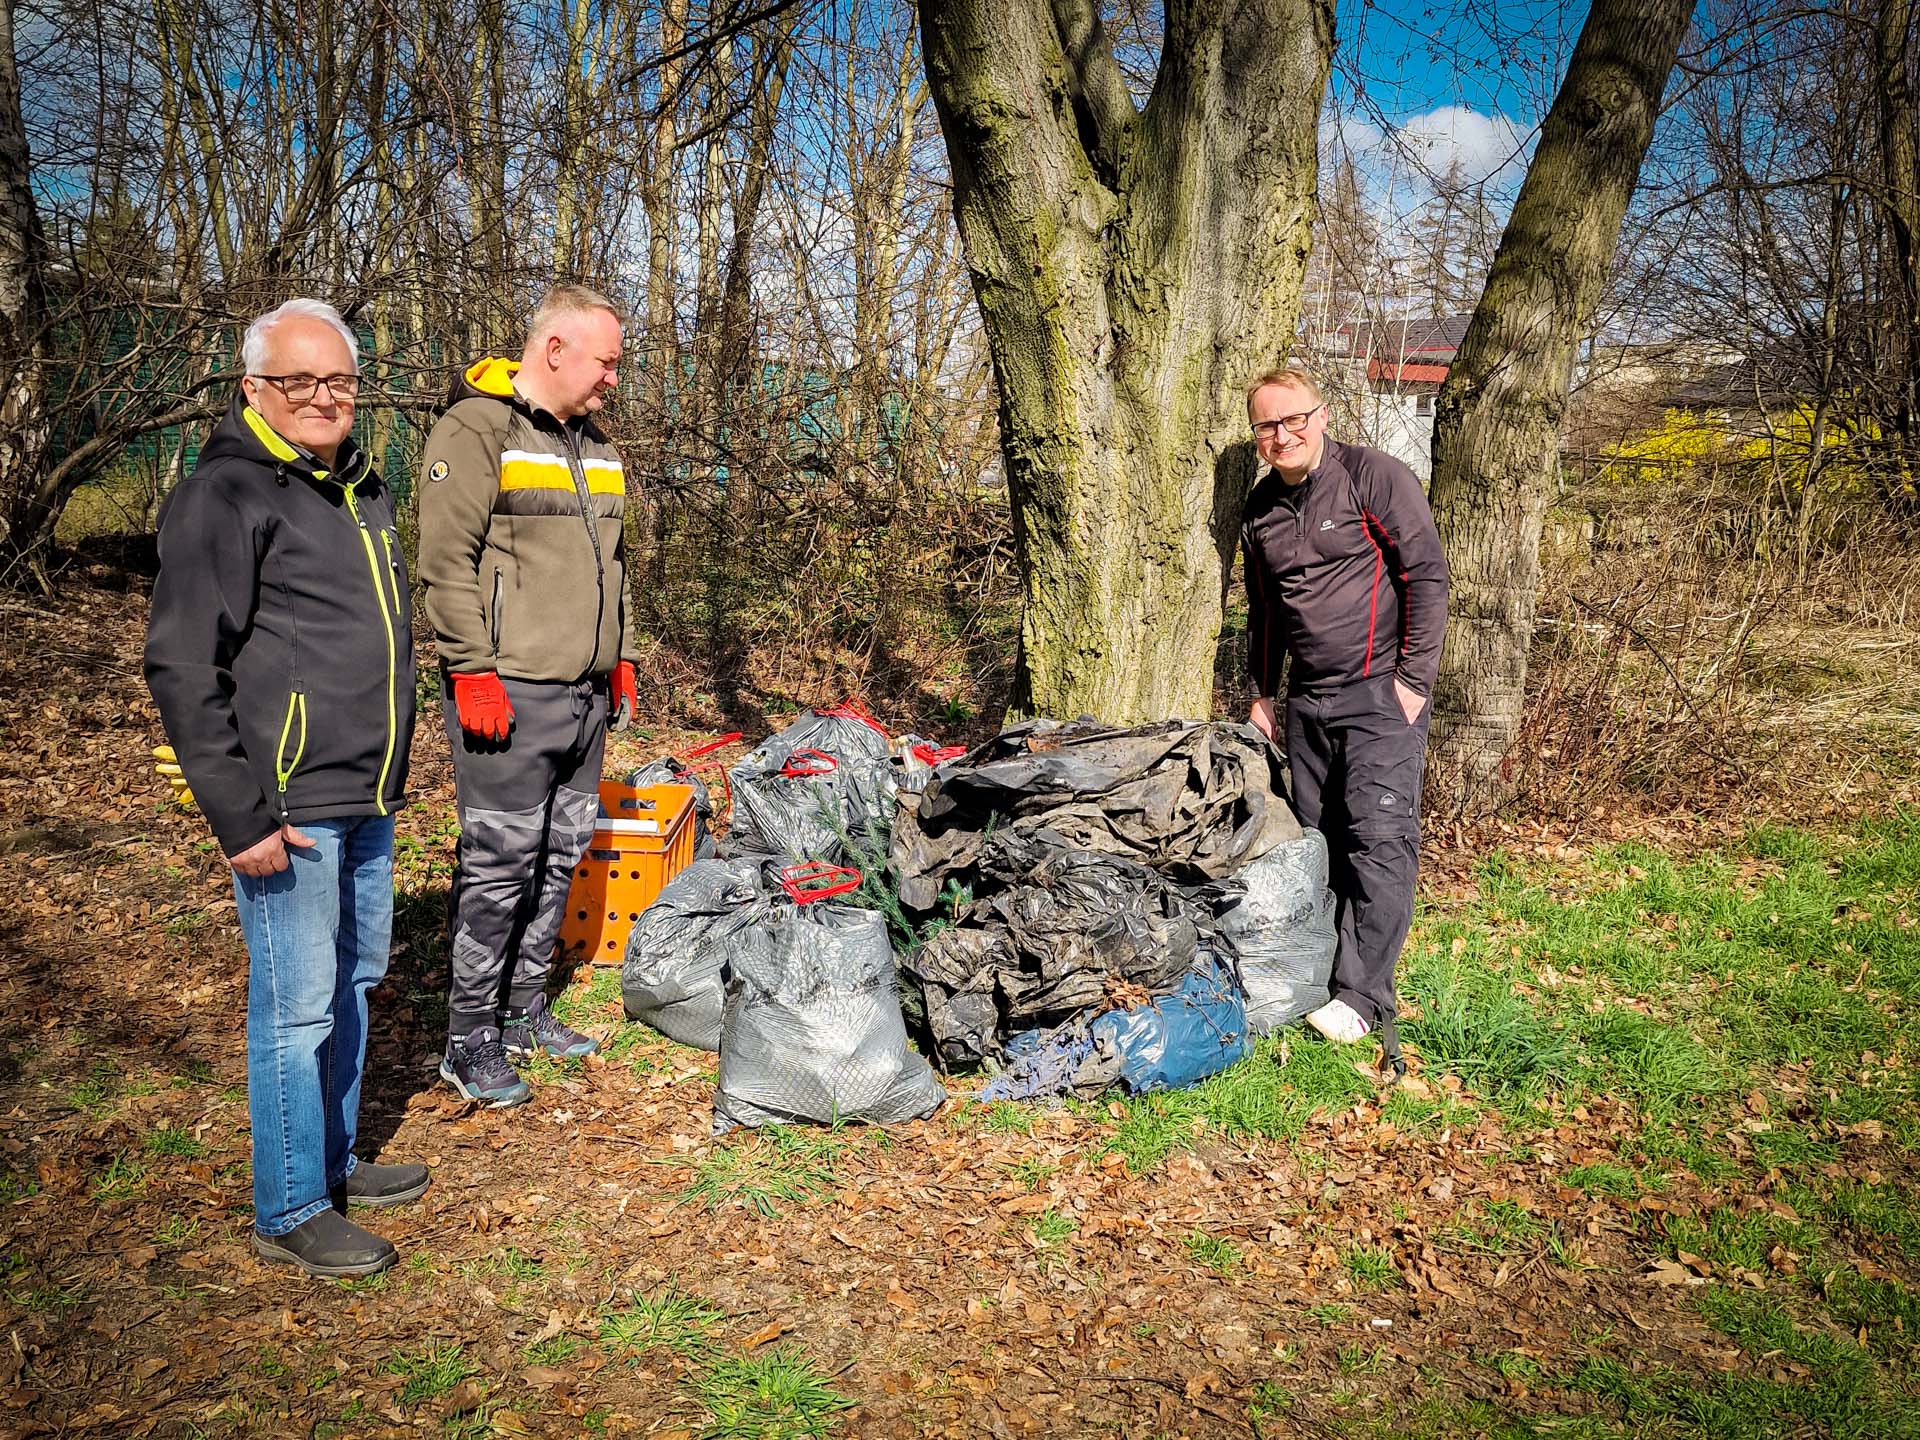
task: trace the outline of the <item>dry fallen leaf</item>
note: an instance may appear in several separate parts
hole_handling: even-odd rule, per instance
[[[439,1415],[444,1419],[468,1413],[478,1408],[485,1398],[486,1392],[484,1385],[474,1380],[467,1380],[462,1382],[444,1397],[439,1406]]]
[[[1685,1285],[1694,1286],[1705,1284],[1704,1280],[1694,1275],[1682,1265],[1671,1260],[1661,1259],[1651,1263],[1642,1278],[1649,1283],[1665,1286]]]
[[[783,1321],[772,1320],[742,1341],[742,1348],[750,1350],[778,1338],[784,1331]]]

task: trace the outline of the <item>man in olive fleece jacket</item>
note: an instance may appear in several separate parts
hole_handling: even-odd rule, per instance
[[[451,901],[449,1036],[440,1074],[466,1097],[499,1106],[521,1103],[530,1094],[510,1056],[589,1054],[596,1043],[564,1025],[548,1010],[545,993],[570,880],[595,826],[606,729],[625,727],[636,700],[635,672],[627,637],[623,553],[624,477],[618,454],[592,419],[617,381],[623,329],[611,302],[582,286],[550,290],[534,315],[522,360],[484,359],[467,370],[428,439],[419,496],[421,574],[442,668],[443,709],[454,763],[461,835]]]
[[[1338,904],[1333,995],[1307,1022],[1329,1038],[1354,1042],[1378,1026],[1394,1059],[1395,969],[1412,916],[1418,860],[1419,808],[1433,685],[1446,621],[1449,572],[1427,501],[1409,467],[1376,449],[1328,440],[1326,403],[1314,380],[1302,370],[1286,369],[1265,374],[1248,389],[1249,414],[1259,455],[1269,467],[1248,498],[1242,535],[1249,603],[1250,668],[1257,693],[1249,718],[1272,739],[1276,731],[1274,704],[1283,658],[1291,660],[1285,710],[1285,739],[1295,803],[1303,823],[1321,830],[1328,842],[1332,885]]]

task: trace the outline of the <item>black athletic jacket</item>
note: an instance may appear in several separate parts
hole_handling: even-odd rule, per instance
[[[1403,463],[1373,448],[1328,441],[1320,465],[1298,486],[1269,471],[1256,485],[1247,504],[1241,537],[1249,602],[1250,669],[1258,695],[1275,695],[1284,654],[1294,657],[1289,689],[1320,692],[1392,670],[1414,691],[1431,694],[1445,626],[1449,575],[1431,513],[1416,477]]]
[[[389,489],[349,438],[331,474],[315,456],[288,443],[238,396],[188,476],[165,501],[159,519],[160,570],[154,589],[145,656],[145,674],[186,779],[228,856],[268,837],[281,823],[388,813],[403,804],[415,699],[409,587]]]

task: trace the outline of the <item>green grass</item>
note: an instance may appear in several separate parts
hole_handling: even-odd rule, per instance
[[[661,1349],[692,1360],[712,1354],[716,1344],[714,1330],[725,1319],[723,1312],[705,1301],[671,1286],[654,1296],[636,1294],[626,1307],[603,1314],[597,1342],[614,1357],[634,1358],[650,1350]]]
[[[1605,1162],[1599,1162],[1572,1168],[1562,1177],[1568,1186],[1579,1189],[1588,1194],[1627,1198],[1637,1195],[1641,1188],[1639,1176],[1627,1166]]]
[[[770,1127],[730,1144],[714,1146],[706,1156],[684,1162],[694,1171],[695,1179],[680,1195],[683,1203],[698,1203],[710,1211],[732,1204],[769,1218],[778,1214],[780,1205],[812,1202],[831,1192],[837,1183],[834,1168],[844,1144],[835,1132],[814,1132],[791,1127]]]
[[[1294,1140],[1318,1114],[1347,1107],[1376,1089],[1354,1069],[1355,1060],[1364,1058],[1366,1046],[1340,1047],[1294,1032],[1258,1041],[1250,1055],[1237,1064],[1191,1088],[1128,1098],[1110,1097],[1123,1111],[1100,1151],[1123,1154],[1130,1173],[1140,1176],[1158,1168],[1171,1154],[1191,1148],[1198,1132],[1209,1128],[1230,1140]]]
[[[1046,1249],[1056,1247],[1078,1231],[1079,1223],[1070,1216],[1061,1214],[1049,1207],[1035,1217],[1029,1228],[1034,1241],[1039,1248]]]
[[[508,1246],[478,1259],[466,1262],[460,1266],[460,1273],[464,1279],[499,1281],[512,1285],[536,1284],[546,1277],[543,1266],[538,1259],[513,1246]]]
[[[204,1157],[207,1148],[185,1128],[168,1126],[156,1128],[145,1137],[144,1146],[149,1154],[168,1157],[193,1159]]]
[[[1851,1270],[1826,1274],[1821,1284],[1833,1319],[1853,1329],[1868,1326],[1867,1347],[1823,1318],[1799,1316],[1793,1296],[1717,1284],[1700,1291],[1696,1302],[1705,1321],[1740,1347],[1741,1361],[1729,1374],[1704,1376],[1658,1367],[1632,1366],[1618,1356],[1590,1354],[1558,1383],[1600,1398],[1615,1410],[1630,1435],[1699,1435],[1724,1440],[1740,1437],[1816,1434],[1847,1440],[1878,1440],[1920,1436],[1920,1396],[1914,1393],[1905,1355],[1912,1342],[1903,1328],[1919,1317],[1912,1298],[1897,1282],[1867,1281]],[[1890,1352],[1887,1365],[1876,1360],[1875,1347]]]
[[[1223,1278],[1231,1274],[1242,1264],[1243,1256],[1240,1248],[1223,1237],[1211,1235],[1201,1230],[1193,1230],[1184,1237],[1183,1244],[1190,1258]]]
[[[1546,1227],[1514,1200],[1471,1202],[1460,1210],[1438,1238],[1445,1247],[1455,1251],[1501,1256],[1530,1251],[1542,1243],[1546,1236]]]
[[[125,1152],[119,1152],[114,1156],[93,1187],[93,1198],[103,1204],[129,1199],[144,1191],[148,1183],[148,1177],[141,1161]]]
[[[1057,1172],[1059,1165],[1040,1156],[1029,1156],[1008,1167],[1009,1177],[1020,1183],[1029,1193],[1034,1192]]]
[[[523,1354],[528,1364],[552,1368],[565,1364],[586,1350],[586,1342],[577,1336],[562,1333],[533,1343],[524,1348]]]
[[[97,1113],[109,1107],[120,1094],[121,1082],[117,1064],[110,1058],[100,1058],[90,1068],[86,1077],[68,1092],[68,1102],[75,1109],[91,1113]]]
[[[1398,1283],[1400,1278],[1389,1248],[1385,1245],[1373,1246],[1354,1244],[1347,1247],[1341,1255],[1342,1266],[1358,1289],[1366,1290],[1378,1289]]]
[[[396,1393],[396,1402],[404,1406],[416,1406],[435,1399],[450,1392],[464,1380],[475,1374],[477,1367],[459,1342],[442,1344],[429,1343],[411,1351],[404,1351],[387,1360],[380,1368],[385,1373],[401,1376],[404,1382]]]
[[[790,1347],[778,1346],[748,1354],[721,1357],[695,1375],[689,1388],[708,1414],[700,1432],[704,1440],[781,1440],[831,1435],[836,1427],[837,1417],[856,1403],[834,1389],[830,1377],[821,1374],[803,1353]]]
[[[1027,1107],[1010,1101],[996,1101],[983,1105],[969,1106],[967,1113],[986,1133],[1030,1135],[1034,1121],[1033,1112]]]
[[[1386,1347],[1378,1346],[1370,1350],[1357,1342],[1340,1347],[1337,1356],[1337,1362],[1340,1372],[1344,1375],[1377,1373],[1385,1368],[1388,1359]]]
[[[1832,1315],[1852,1332],[1866,1331],[1870,1348],[1906,1353],[1920,1346],[1920,1296],[1892,1277],[1868,1279],[1850,1267],[1828,1272],[1820,1281],[1820,1287]]]
[[[1329,1327],[1349,1322],[1356,1318],[1357,1312],[1352,1306],[1339,1302],[1319,1302],[1307,1308],[1306,1313],[1321,1324]]]

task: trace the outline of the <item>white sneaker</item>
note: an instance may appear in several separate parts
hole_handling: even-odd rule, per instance
[[[1369,1032],[1370,1026],[1358,1013],[1343,1001],[1335,999],[1307,1015],[1304,1022],[1328,1039],[1337,1043],[1354,1043],[1364,1038]]]

